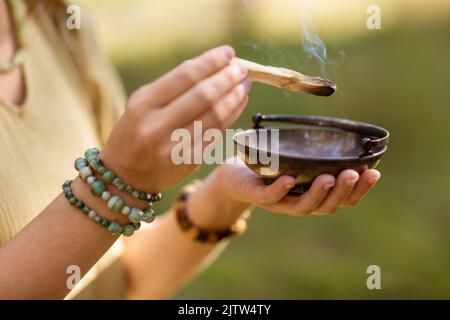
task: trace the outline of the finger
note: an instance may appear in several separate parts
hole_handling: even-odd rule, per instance
[[[374,187],[379,180],[381,176],[380,172],[374,169],[370,169],[372,170],[367,170],[362,173],[354,189],[345,202],[345,205],[355,205],[360,202],[363,197]]]
[[[265,205],[272,204],[277,202],[284,197],[295,184],[295,178],[288,176],[281,176],[275,180],[272,184],[268,185],[261,179],[259,177],[254,179],[251,184],[245,185],[242,187],[244,188],[243,192],[247,194],[252,201],[260,205]]]
[[[294,216],[298,216],[307,215],[316,210],[316,209],[326,197],[331,189],[335,184],[335,179],[332,175],[324,174],[315,179],[309,190],[299,197],[293,196],[287,196],[277,203],[266,207],[267,210],[284,213]]]
[[[182,126],[188,122],[198,118],[205,111],[216,103],[235,87],[239,85],[247,77],[247,71],[244,67],[234,64],[226,67],[220,71],[206,79],[203,80],[185,93],[178,97],[167,106],[166,109],[168,113],[167,118],[172,120],[171,125],[173,127],[178,127]]]
[[[152,98],[152,103],[161,106],[168,103],[197,84],[200,81],[215,73],[228,65],[235,55],[235,50],[231,47],[226,45],[211,49],[194,58],[187,60],[169,72],[153,82],[140,88],[139,91],[146,91],[147,94],[141,96]]]
[[[222,136],[218,137],[216,133],[213,132],[209,135],[204,134],[207,129],[211,129],[211,125],[212,121],[200,118],[199,121],[192,122],[185,128],[179,128],[184,131],[183,137],[190,137],[190,141],[187,141],[194,153],[201,154],[208,154],[206,148],[212,149],[215,147],[215,143],[219,143],[218,139],[222,139],[225,129],[230,127],[238,118],[245,108],[248,102],[248,96],[245,92],[242,100],[240,94],[235,100],[241,99],[240,101],[231,113],[222,123],[218,123],[217,128]],[[168,145],[168,152],[172,153],[175,145],[179,145],[181,137],[180,135],[173,135],[174,131],[172,131],[171,139]],[[194,163],[198,164],[202,164],[201,161],[206,159],[196,159],[194,155]],[[227,101],[224,106],[235,104],[235,101]],[[199,130],[195,128],[201,123],[201,129]],[[227,99],[234,99],[233,93]],[[203,123],[208,123],[211,124],[205,127]],[[197,133],[198,130],[200,134]],[[250,90],[248,89],[244,91]]]
[[[232,113],[222,123],[217,125],[216,132],[211,132],[205,133],[206,129],[211,129],[211,126],[206,127],[202,124],[206,122],[211,123],[212,121],[200,119],[199,121],[191,122],[187,127],[182,129],[190,132],[185,136],[191,137],[190,144],[193,153],[194,153],[194,163],[199,164],[203,164],[203,162],[207,164],[215,164],[216,152],[212,152],[225,137],[224,133],[226,128],[228,128],[235,122],[247,105],[248,97],[246,94]],[[179,144],[179,140],[175,139],[170,141],[170,150],[172,150],[175,145]],[[195,154],[199,154],[202,155],[202,159],[196,159]],[[201,128],[200,130],[195,127],[199,125],[200,122]],[[197,133],[198,130],[200,134]]]
[[[201,116],[199,120],[202,121],[203,129],[206,130],[210,128],[216,128],[221,129],[225,127],[225,123],[234,112],[237,109],[239,109],[250,87],[250,80],[246,79],[246,80],[237,86],[216,103]]]
[[[232,127],[233,125],[240,116],[244,110],[247,105],[249,100],[249,96],[245,95],[243,99],[238,106],[223,123],[222,126],[221,130],[223,131],[228,128]]]
[[[337,179],[336,185],[331,191],[324,201],[320,205],[315,212],[316,215],[335,213],[340,206],[345,202],[347,198],[351,193],[359,177],[358,173],[356,171],[348,169],[341,172]]]
[[[219,120],[218,115],[215,111],[208,112],[198,120],[189,124],[185,129],[189,132],[188,136],[192,137],[192,141],[193,149],[202,148],[199,150],[203,150],[213,142],[218,143],[217,138],[218,132],[210,132],[211,134],[205,135],[205,131],[212,128],[215,128],[223,134],[226,128],[230,127],[237,119],[244,109],[248,101],[248,96],[246,96],[244,91],[243,99],[241,94],[231,93],[226,99],[223,106],[218,106],[218,108],[229,108],[233,109],[231,112],[223,121]],[[201,134],[196,134],[199,127],[201,123]],[[234,110],[232,104],[235,104]],[[216,112],[224,112],[223,110]],[[241,102],[235,102],[239,100]],[[173,144],[175,144],[174,140]]]
[[[310,189],[305,193],[299,197],[297,201],[294,205],[293,212],[297,214],[303,215],[312,213],[321,203],[326,197],[329,193],[330,189],[335,185],[335,178],[331,175],[327,174],[323,174],[316,178],[313,183]]]

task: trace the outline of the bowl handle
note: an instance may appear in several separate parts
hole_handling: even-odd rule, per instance
[[[365,123],[351,120],[335,118],[312,116],[288,115],[279,115],[275,114],[271,115],[264,115],[260,113],[256,113],[253,117],[253,129],[258,129],[262,128],[261,123],[262,121],[271,122],[282,122],[306,125],[338,128],[349,131],[358,133],[364,136],[361,140],[361,146],[364,151],[360,156],[361,157],[373,154],[373,148],[387,147],[389,140],[389,132],[383,128]]]

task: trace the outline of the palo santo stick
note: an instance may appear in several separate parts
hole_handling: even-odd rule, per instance
[[[311,77],[292,70],[270,66],[265,66],[254,62],[239,58],[234,58],[232,63],[239,63],[248,69],[249,78],[253,81],[255,81],[296,92],[303,92],[319,96],[331,96],[336,90],[336,85],[329,80],[318,77]]]

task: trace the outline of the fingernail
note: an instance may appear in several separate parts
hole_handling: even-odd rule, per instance
[[[228,46],[224,46],[223,49],[225,54],[230,61],[234,56],[234,49],[232,47]]]
[[[233,68],[232,72],[236,73],[239,76],[246,75],[247,71],[247,69],[241,65],[239,64],[232,64],[232,68]]]
[[[380,178],[372,178],[368,180],[368,183],[371,185],[373,185],[377,183],[379,179]]]
[[[326,190],[328,190],[332,188],[332,186],[333,188],[335,184],[333,183],[328,184],[324,185],[323,189]]]
[[[288,184],[287,186],[286,184],[286,189],[290,189],[294,187],[296,185],[294,184]]]
[[[246,93],[248,93],[250,91],[252,83],[251,82],[249,78],[246,78],[242,83],[243,86]]]
[[[352,186],[357,182],[358,178],[354,179],[352,179],[347,181],[346,183],[348,186]]]

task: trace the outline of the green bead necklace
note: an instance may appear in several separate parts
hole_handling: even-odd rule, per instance
[[[24,63],[25,59],[26,52],[25,47],[27,35],[26,25],[27,11],[25,3],[21,0],[7,0],[7,4],[10,10],[16,34],[18,47],[14,56],[10,61],[4,63],[0,63],[0,73],[6,73],[11,71]]]

